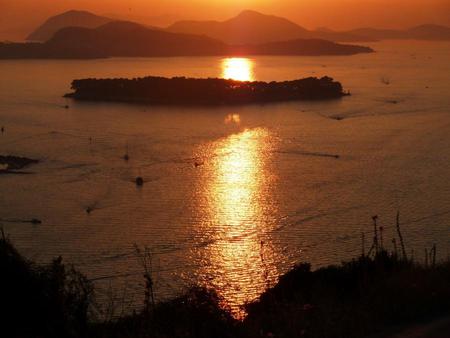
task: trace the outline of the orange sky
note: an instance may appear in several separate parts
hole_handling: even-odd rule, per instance
[[[365,26],[370,26],[394,28],[411,26],[423,23],[437,23],[450,25],[450,0],[162,0],[158,1],[148,0],[0,0],[0,40],[6,38],[15,39],[31,30],[48,16],[71,9],[86,9],[100,14],[145,21],[150,24],[167,24],[176,19],[225,19],[234,15],[244,9],[252,9],[289,18],[303,26],[310,28],[325,26],[330,28],[343,29]]]

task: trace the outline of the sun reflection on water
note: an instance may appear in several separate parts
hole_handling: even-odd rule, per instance
[[[254,75],[253,73],[254,63],[251,59],[245,58],[227,58],[222,60],[222,77],[226,79],[231,79],[241,81],[254,81]]]
[[[225,124],[240,124],[241,120],[240,115],[238,114],[228,114],[225,118],[224,120]]]
[[[245,130],[214,143],[210,152],[215,155],[204,189],[205,198],[208,202],[208,215],[202,232],[207,233],[212,240],[205,253],[205,271],[201,272],[207,280],[207,284],[214,287],[232,310],[236,317],[241,317],[246,314],[240,307],[248,301],[256,299],[265,289],[277,275],[276,267],[273,263],[275,257],[268,234],[271,224],[269,220],[275,206],[268,203],[271,176],[266,170],[266,165],[270,156],[270,132],[263,128]]]

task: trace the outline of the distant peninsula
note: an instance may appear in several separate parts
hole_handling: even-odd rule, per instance
[[[180,77],[169,78],[159,77],[146,77],[133,79],[91,79],[73,80],[72,85],[73,92],[65,96],[76,100],[99,101],[110,101],[134,103],[143,103],[159,105],[229,105],[304,100],[315,100],[336,99],[349,94],[343,91],[342,85],[329,77],[316,78],[312,77],[297,80],[280,82],[244,82],[233,80],[213,78],[203,79]]]
[[[131,22],[115,21],[96,28],[76,27],[69,27],[59,30],[50,40],[40,43],[0,43],[0,59],[82,59],[116,57],[161,57],[184,56],[226,56],[249,55],[306,55],[310,56],[327,55],[349,55],[374,52],[371,48],[362,46],[343,44],[317,39],[300,39],[261,44],[232,45],[203,35],[186,34],[169,32],[147,27]]]

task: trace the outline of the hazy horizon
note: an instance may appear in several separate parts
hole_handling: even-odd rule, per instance
[[[306,28],[313,29],[319,27],[327,27],[332,29],[343,30],[362,27],[391,28],[404,28],[427,23],[450,25],[450,2],[446,0],[429,0],[426,4],[418,0],[407,1],[403,0],[372,0],[363,4],[356,0],[333,0],[299,1],[287,0],[275,2],[270,0],[224,1],[218,1],[194,0],[187,3],[177,0],[173,0],[162,2],[139,0],[131,0],[126,3],[116,0],[105,0],[93,2],[88,0],[62,0],[57,2],[46,0],[41,1],[23,0],[16,1],[6,0],[0,0],[0,9],[3,17],[0,23],[0,40],[13,40],[22,39],[49,17],[73,9],[90,11],[96,14],[161,26],[166,26],[178,20],[225,20],[234,16],[244,10],[253,10],[286,18]]]

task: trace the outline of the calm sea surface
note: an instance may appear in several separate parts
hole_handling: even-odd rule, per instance
[[[0,222],[18,248],[30,258],[43,263],[60,254],[97,283],[100,299],[127,299],[127,306],[138,306],[143,300],[143,270],[135,253],[134,244],[151,251],[157,300],[171,297],[193,283],[215,288],[227,306],[239,313],[239,306],[255,298],[296,263],[307,260],[316,267],[354,257],[361,252],[361,233],[371,236],[371,216],[378,215],[386,246],[391,246],[396,212],[400,210],[407,250],[422,261],[425,249],[436,243],[441,259],[450,252],[450,43],[385,42],[372,45],[378,53],[345,57],[258,57],[245,59],[197,58],[112,59],[85,61],[0,61],[0,124],[6,127],[0,138],[0,154],[12,154],[39,159],[41,163],[28,169],[33,175],[0,175]],[[138,77],[147,75],[210,77],[228,77],[244,80],[283,80],[328,75],[341,82],[353,95],[342,100],[211,108],[172,108],[122,104],[74,102],[61,98],[69,90],[72,79],[90,77]],[[139,190],[134,183],[135,176],[142,176],[147,183]],[[42,225],[16,222],[32,218],[42,219]],[[122,160],[128,148],[130,161]]]

